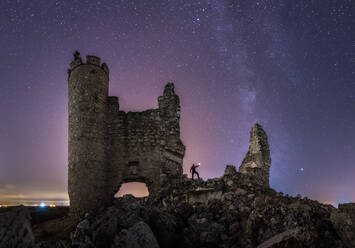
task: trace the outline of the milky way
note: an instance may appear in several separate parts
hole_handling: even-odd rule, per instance
[[[157,107],[157,100],[166,82],[173,81],[182,106],[181,133],[183,142],[187,147],[183,170],[187,173],[191,162],[201,162],[199,173],[204,179],[221,176],[227,163],[239,166],[248,148],[249,131],[255,122],[262,124],[269,137],[272,159],[271,186],[277,190],[293,195],[298,193],[325,202],[333,203],[355,201],[355,152],[355,5],[353,1],[306,0],[290,1],[175,0],[133,1],[97,1],[3,0],[0,4],[0,200],[32,198],[67,198],[67,70],[74,51],[79,50],[82,55],[91,54],[99,56],[110,67],[110,94],[119,96],[121,109],[135,111]]]

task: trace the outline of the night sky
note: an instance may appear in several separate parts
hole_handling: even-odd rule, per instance
[[[326,203],[355,202],[355,2],[338,0],[257,1],[217,0],[171,0],[101,1],[1,0],[0,8],[0,203],[37,199],[67,199],[67,172],[68,102],[67,71],[75,50],[79,50],[83,57],[88,54],[99,56],[110,67],[110,95],[119,96],[121,109],[128,111],[139,111],[157,107],[157,97],[161,95],[166,82],[173,81],[181,102],[181,137],[187,148],[183,170],[187,173],[192,162],[201,162],[200,174],[204,179],[222,176],[226,163],[239,166],[248,149],[249,132],[255,122],[262,124],[269,137],[272,160],[270,185],[275,189],[291,195],[300,194]]]

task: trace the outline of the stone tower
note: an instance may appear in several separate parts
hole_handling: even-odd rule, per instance
[[[258,181],[268,187],[269,187],[269,180],[271,161],[269,145],[267,136],[261,125],[260,126],[257,122],[254,126],[250,132],[250,140],[249,149],[239,168],[239,172],[250,175],[254,176]]]
[[[125,112],[120,110],[118,97],[108,96],[109,80],[109,71],[106,64],[100,64],[100,58],[88,55],[84,64],[79,54],[75,52],[73,61],[70,65],[68,83],[69,81],[69,139],[68,150],[69,154],[68,175],[68,189],[70,201],[70,214],[79,215],[110,204],[115,194],[124,182],[142,182],[146,184],[150,195],[157,195],[171,186],[178,183],[182,176],[183,160],[185,148],[180,138],[180,103],[179,98],[175,93],[173,83],[168,83],[165,87],[163,95],[158,98],[159,109],[151,109],[141,112]]]
[[[83,63],[77,51],[74,56],[74,60],[70,65],[68,81],[69,103],[68,109],[69,113],[68,167],[68,190],[70,201],[71,210],[79,210],[83,205],[89,208],[94,208],[107,201],[106,187],[105,162],[105,114],[107,106],[109,72],[106,64],[100,64],[100,58],[93,56],[86,56],[86,63]]]

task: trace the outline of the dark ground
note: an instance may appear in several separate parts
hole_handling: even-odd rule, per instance
[[[46,240],[54,238],[64,240],[69,240],[70,236],[70,232],[74,230],[76,222],[69,218],[68,219],[69,206],[46,207],[44,208],[28,206],[26,207],[29,211],[31,216],[31,222],[32,230],[36,240]],[[10,207],[0,209],[0,213],[11,211],[14,207],[10,206]]]
[[[67,206],[47,207],[44,208],[28,206],[26,208],[28,209],[31,215],[31,222],[32,226],[35,225],[54,219],[63,217],[67,215],[69,211],[69,207]],[[0,208],[0,213],[2,213],[7,211],[11,211],[14,207],[10,206],[11,207],[4,208]]]

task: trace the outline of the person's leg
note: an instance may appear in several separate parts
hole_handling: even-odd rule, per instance
[[[198,179],[200,179],[199,174],[196,170],[195,174],[196,172]]]
[[[194,179],[194,172],[192,172],[192,179]]]

